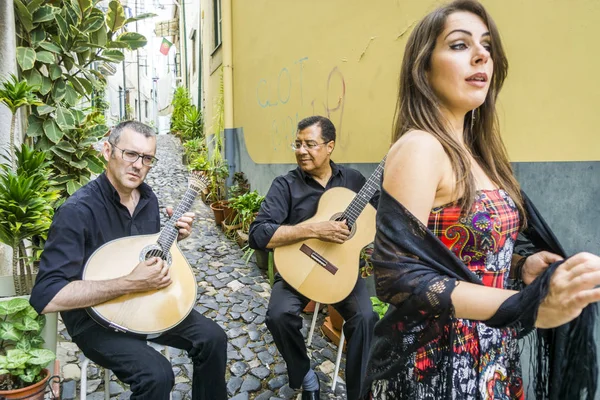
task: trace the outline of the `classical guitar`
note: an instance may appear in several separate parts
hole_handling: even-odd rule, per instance
[[[349,239],[341,244],[327,242],[316,239],[310,239],[274,249],[274,260],[278,271],[286,282],[309,299],[325,304],[333,304],[342,300],[350,294],[357,281],[359,257],[362,249],[374,240],[376,209],[368,202],[380,187],[385,157],[358,193],[346,188],[336,187],[325,191],[319,200],[317,211],[315,215],[301,224],[326,221],[337,221],[346,220],[350,231]]]
[[[86,263],[83,273],[83,280],[103,280],[116,278],[126,275],[132,271],[138,263],[152,257],[160,257],[169,265],[172,283],[166,288],[144,292],[127,294],[101,304],[86,309],[89,315],[102,326],[121,332],[145,335],[161,333],[174,327],[187,317],[195,305],[197,294],[197,284],[193,270],[183,255],[177,244],[178,229],[174,224],[182,215],[190,209],[195,198],[207,185],[207,177],[191,174],[189,178],[188,187],[183,197],[166,226],[158,234],[125,237],[108,242],[96,250]]]

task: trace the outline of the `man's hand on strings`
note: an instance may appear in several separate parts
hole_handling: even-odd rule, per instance
[[[178,241],[182,240],[186,238],[191,234],[192,230],[192,225],[194,221],[195,217],[195,213],[191,212],[187,212],[182,215],[177,221],[175,225],[179,232],[178,237]],[[166,207],[167,216],[171,217],[173,214],[173,208],[169,206],[170,207]]]

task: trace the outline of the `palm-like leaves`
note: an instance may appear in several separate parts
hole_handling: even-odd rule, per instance
[[[8,107],[12,114],[10,134],[10,164],[14,169],[14,156],[15,136],[16,112],[21,106],[34,105],[38,106],[43,104],[33,92],[38,87],[29,85],[25,79],[21,81],[13,74],[11,74],[9,79],[2,82],[2,86],[0,89],[0,103],[4,104]]]
[[[181,134],[182,140],[188,140],[200,138],[203,139],[203,120],[201,111],[192,105],[184,111],[183,116],[183,120],[180,125]]]
[[[0,102],[6,105],[14,115],[20,107],[28,105],[41,105],[43,104],[33,92],[37,90],[37,86],[30,86],[25,79],[19,81],[17,77],[13,74],[11,74],[9,79],[2,82],[2,86],[0,89]]]
[[[30,277],[31,269],[29,265],[21,264],[21,273],[18,274],[19,250],[23,240],[38,236],[45,236],[51,224],[53,213],[53,204],[58,198],[58,192],[50,186],[48,169],[49,163],[46,159],[46,153],[37,151],[24,144],[16,150],[17,166],[16,171],[10,168],[5,164],[0,164],[0,241],[13,248],[13,274],[15,281],[15,288],[19,294],[23,294],[30,289],[31,281]],[[22,258],[27,255],[21,254]]]

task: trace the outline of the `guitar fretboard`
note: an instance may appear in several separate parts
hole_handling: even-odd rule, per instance
[[[195,198],[198,194],[198,191],[191,187],[188,187],[180,203],[174,211],[172,216],[163,229],[157,241],[165,253],[168,252],[174,242],[177,238],[179,229],[175,225],[179,218],[185,213],[190,210]]]
[[[352,201],[343,213],[342,219],[346,219],[348,227],[352,227],[367,204],[379,188],[381,184],[383,172],[387,155],[386,155]]]

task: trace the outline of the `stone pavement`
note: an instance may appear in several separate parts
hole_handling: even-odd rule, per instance
[[[229,338],[228,349],[227,386],[230,399],[243,400],[299,399],[299,392],[291,389],[287,383],[286,367],[265,324],[265,318],[270,292],[270,286],[267,279],[251,258],[247,264],[242,258],[244,253],[235,242],[229,239],[216,227],[211,209],[198,198],[194,204],[193,209],[197,216],[192,236],[180,244],[185,255],[195,272],[198,285],[198,300],[195,309],[202,314],[216,321],[226,332]],[[187,188],[187,171],[182,164],[182,154],[179,140],[169,135],[159,135],[157,156],[160,160],[148,176],[147,181],[157,194],[164,224],[166,219],[165,206],[176,206]],[[321,380],[321,399],[346,399],[343,379],[333,394],[330,389],[337,349],[318,329],[322,324],[324,315],[320,313],[309,353],[313,367]],[[79,399],[80,366],[83,356],[76,345],[72,343],[64,326],[59,321],[59,335],[58,354],[64,379],[63,388],[63,399]],[[151,344],[157,351],[167,352],[172,364],[176,379],[172,400],[191,399],[192,362],[184,352],[177,349]],[[87,398],[91,400],[104,400],[103,370],[91,362],[88,371]],[[111,399],[126,400],[131,394],[127,386],[111,375],[110,390]],[[303,334],[307,337],[312,315],[304,315]],[[344,356],[340,370],[343,376],[345,361]]]

